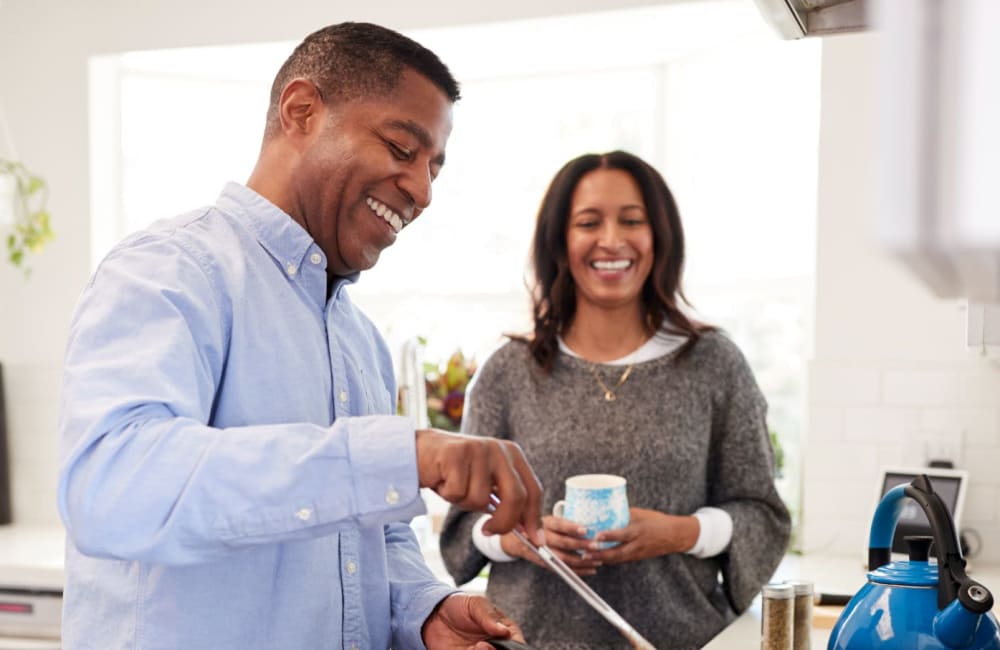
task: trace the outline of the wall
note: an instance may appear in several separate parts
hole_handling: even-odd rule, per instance
[[[809,423],[804,473],[804,550],[863,555],[875,501],[878,470],[883,465],[923,465],[930,456],[950,455],[958,467],[970,470],[971,488],[967,496],[964,523],[988,540],[1000,532],[997,495],[1000,484],[1000,446],[998,397],[1000,393],[1000,366],[964,348],[965,316],[960,300],[939,300],[879,249],[874,237],[875,184],[871,144],[873,140],[875,36],[867,34],[830,37],[824,42],[819,187],[815,354],[810,366]],[[1000,545],[993,544],[982,551],[981,559],[1000,562]]]
[[[60,366],[69,320],[75,301],[89,274],[90,202],[88,162],[88,56],[140,49],[297,40],[320,26],[344,20],[372,21],[403,30],[649,5],[651,0],[511,0],[501,3],[383,0],[352,4],[322,0],[250,3],[234,0],[151,0],[140,2],[119,0],[0,0],[0,98],[21,160],[48,180],[52,193],[49,205],[58,239],[33,263],[33,275],[27,281],[9,265],[0,263],[0,357],[6,380],[15,521],[22,523],[55,523],[56,430]]]

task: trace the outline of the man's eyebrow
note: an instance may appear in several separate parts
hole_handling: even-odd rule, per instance
[[[417,123],[411,120],[392,120],[388,123],[388,127],[405,131],[414,136],[423,147],[429,149],[433,148],[434,144],[428,131]],[[445,161],[445,154],[442,152],[432,160],[440,166],[443,166]]]

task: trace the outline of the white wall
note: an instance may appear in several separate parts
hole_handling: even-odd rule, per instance
[[[875,94],[875,35],[857,34],[829,38],[824,42],[819,184],[815,354],[810,366],[810,417],[804,473],[804,550],[861,554],[867,543],[868,528],[875,499],[875,483],[880,465],[923,465],[930,455],[951,455],[958,466],[970,470],[971,484],[964,523],[988,540],[1000,532],[997,495],[1000,484],[1000,435],[1000,367],[964,349],[964,313],[958,300],[939,300],[879,249],[874,237],[875,186],[872,144]],[[1000,544],[986,547],[981,558],[1000,562]]]

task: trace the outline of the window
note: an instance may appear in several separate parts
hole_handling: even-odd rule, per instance
[[[463,84],[445,169],[434,187],[434,204],[350,291],[397,349],[413,335],[427,337],[427,358],[444,360],[456,347],[481,360],[511,331],[526,331],[530,322],[525,270],[536,207],[551,177],[563,163],[581,153],[623,148],[646,158],[662,172],[677,197],[689,242],[685,291],[702,319],[726,328],[746,354],[770,403],[770,422],[788,458],[781,490],[796,509],[798,441],[805,424],[805,359],[810,355],[819,107],[819,43],[812,41],[785,42],[774,37],[751,3],[722,0],[416,32],[411,35],[440,54]],[[272,76],[294,43],[129,53],[92,61],[94,168],[94,264],[123,235],[157,219],[213,202],[226,180],[245,181],[257,156]]]

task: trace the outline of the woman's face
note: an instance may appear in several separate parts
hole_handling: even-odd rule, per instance
[[[566,237],[569,268],[575,282],[578,307],[586,302],[609,310],[640,302],[642,287],[653,266],[654,254],[654,237],[639,184],[625,170],[601,168],[583,175],[572,194]]]

